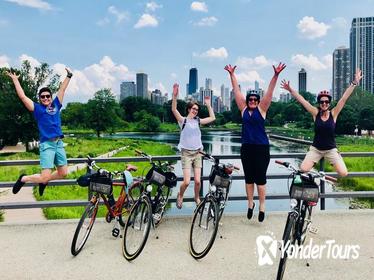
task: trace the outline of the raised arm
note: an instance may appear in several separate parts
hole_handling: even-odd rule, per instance
[[[348,99],[351,95],[356,86],[357,86],[362,78],[362,72],[361,70],[357,68],[356,71],[354,80],[352,81],[350,85],[345,91],[343,95],[340,99],[337,104],[332,110],[332,112],[335,122],[339,114],[343,108],[346,103]]]
[[[211,105],[211,100],[209,96],[206,96],[204,99],[206,105],[208,109],[209,115],[209,117],[201,119],[200,122],[202,125],[207,124],[212,122],[216,119],[215,116],[214,112]]]
[[[258,106],[261,112],[266,114],[266,113],[270,106],[272,101],[273,95],[273,94],[279,75],[283,70],[286,66],[285,64],[281,63],[279,63],[279,64],[276,68],[273,64],[274,74],[270,82],[267,90],[261,101]]]
[[[72,72],[67,68],[64,69],[67,71],[67,75],[63,82],[62,83],[58,91],[57,96],[61,104],[62,104],[65,92],[70,81],[72,76],[73,76]]]
[[[173,87],[172,105],[172,111],[178,123],[183,121],[183,118],[179,112],[178,113],[177,106],[177,99],[179,91],[179,86],[178,84],[174,84]]]
[[[239,110],[240,110],[241,113],[247,105],[246,102],[244,95],[240,92],[240,89],[235,75],[234,72],[236,68],[236,66],[232,67],[229,63],[229,65],[226,65],[224,69],[229,73],[233,89],[235,97],[235,100]]]
[[[25,95],[24,91],[21,86],[19,80],[19,75],[17,75],[14,73],[10,72],[6,72],[6,73],[12,80],[16,90],[18,96],[28,110],[32,112],[33,110],[34,112],[34,103],[30,98]]]
[[[310,113],[312,114],[313,118],[315,118],[318,113],[318,109],[312,105],[300,94],[296,91],[290,86],[290,82],[285,80],[282,80],[281,84],[281,88],[282,88],[290,92],[293,97]]]

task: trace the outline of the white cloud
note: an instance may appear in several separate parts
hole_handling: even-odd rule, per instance
[[[206,2],[202,2],[194,1],[193,3],[192,1],[190,8],[191,6],[191,10],[201,12],[208,12],[208,8],[206,4],[204,3]]]
[[[18,5],[27,7],[34,8],[41,10],[52,10],[52,6],[47,2],[40,0],[5,0],[5,1],[18,4]]]
[[[194,23],[194,25],[199,26],[214,26],[218,21],[218,19],[216,17],[212,16],[211,17],[207,17],[203,18],[198,22]]]
[[[261,78],[258,72],[256,71],[249,71],[245,72],[237,73],[236,77],[237,77],[238,82],[245,83],[253,83],[256,81],[263,83],[264,82]]]
[[[247,69],[251,68],[260,69],[268,66],[273,64],[272,62],[263,55],[261,55],[254,58],[244,57],[238,57],[237,62],[236,60],[236,65],[238,65],[238,67]]]
[[[162,8],[163,6],[158,4],[155,2],[148,2],[146,5],[146,11],[149,12],[153,12],[157,9]]]
[[[121,23],[123,20],[128,19],[128,14],[127,12],[119,11],[115,6],[111,6],[108,8],[108,12],[116,17],[117,23]]]
[[[176,80],[178,76],[177,75],[176,73],[171,73],[170,76],[172,80]]]
[[[21,65],[22,63],[22,62],[26,60],[29,61],[32,69],[35,67],[37,67],[41,65],[41,63],[36,59],[35,58],[25,54],[23,54],[19,57],[19,61]]]
[[[151,15],[146,13],[147,14],[143,14],[138,21],[134,26],[134,28],[152,27],[157,27],[158,25],[158,21],[155,17]]]
[[[315,56],[311,54],[307,56],[306,56],[302,54],[297,54],[292,56],[291,60],[296,66],[301,67],[311,70],[319,71],[324,70],[330,69],[332,65],[332,56],[330,55],[323,56],[321,60]]]
[[[319,22],[315,21],[314,17],[313,17],[306,16],[301,19],[297,25],[297,27],[302,35],[304,37],[311,40],[325,36],[330,26],[322,22]]]
[[[8,26],[9,22],[8,21],[4,19],[0,19],[0,28],[3,27],[4,27]]]
[[[195,56],[201,57],[204,58],[215,58],[224,59],[228,57],[228,53],[226,49],[223,47],[221,47],[217,49],[216,48],[212,48],[200,54],[194,53],[192,54]]]
[[[6,56],[4,55],[1,55],[0,58],[0,67],[5,67],[9,68],[10,66],[9,61],[10,63],[10,59]]]

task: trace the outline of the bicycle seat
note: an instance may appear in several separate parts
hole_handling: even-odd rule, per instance
[[[129,164],[126,166],[126,170],[131,172],[132,171],[137,171],[138,168],[136,166]]]
[[[308,206],[316,206],[317,204],[317,202],[308,202]]]

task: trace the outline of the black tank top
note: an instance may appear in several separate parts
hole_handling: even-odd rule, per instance
[[[325,121],[324,122],[321,118],[321,111],[319,111],[316,117],[314,125],[316,127],[314,128],[315,132],[313,143],[312,145],[316,148],[320,150],[329,150],[335,148],[336,148],[335,135],[335,124],[331,111],[329,113],[329,118]]]

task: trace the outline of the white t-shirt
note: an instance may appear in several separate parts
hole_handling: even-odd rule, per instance
[[[181,130],[180,140],[178,145],[178,149],[197,150],[202,149],[203,147],[201,139],[201,133],[199,124],[199,120],[196,118],[182,118],[184,119],[182,121],[178,123],[181,129],[184,123],[184,120],[186,119],[186,123],[182,131]]]

